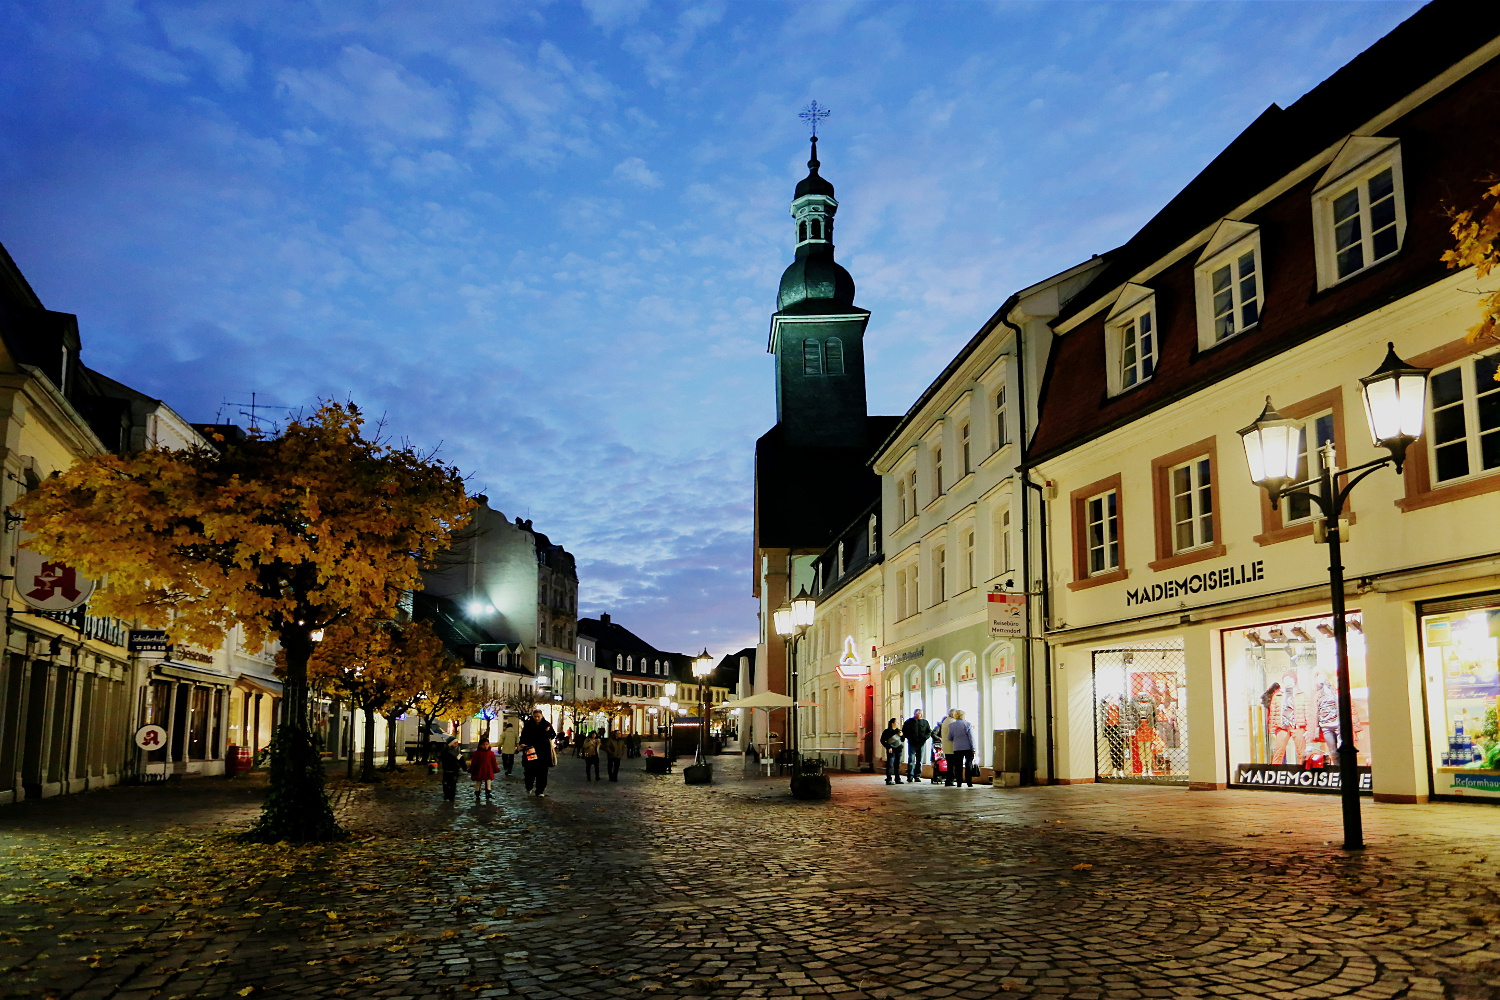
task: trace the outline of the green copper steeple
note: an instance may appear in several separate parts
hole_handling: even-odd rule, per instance
[[[833,224],[838,205],[832,184],[819,173],[816,135],[812,137],[808,176],[797,184],[790,210],[794,221],[794,259],[782,276],[778,296],[778,309],[772,319],[769,351],[777,356],[777,420],[788,444],[809,447],[846,447],[863,445],[867,417],[862,342],[869,312],[854,306],[855,284],[850,274],[834,260]]]

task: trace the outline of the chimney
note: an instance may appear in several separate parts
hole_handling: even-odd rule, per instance
[[[610,617],[609,613],[601,613],[599,619],[601,623],[606,625],[610,624]]]

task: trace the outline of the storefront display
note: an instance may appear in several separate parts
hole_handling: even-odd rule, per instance
[[[1500,726],[1497,722],[1497,699],[1500,689],[1500,596],[1491,595],[1489,600],[1456,601],[1424,607],[1421,626],[1427,689],[1428,717],[1432,743],[1433,791],[1436,795],[1500,798]],[[1489,606],[1465,607],[1477,603]]]
[[[1097,776],[1100,780],[1158,780],[1187,782],[1188,762],[1185,659],[1181,649],[1139,648],[1094,651],[1093,658]]]
[[[1325,616],[1265,624],[1222,632],[1231,785],[1328,792],[1339,790],[1341,779],[1338,768],[1339,718],[1332,617]],[[1371,788],[1368,730],[1368,692],[1362,624],[1358,610],[1346,615],[1351,702],[1361,789]]]

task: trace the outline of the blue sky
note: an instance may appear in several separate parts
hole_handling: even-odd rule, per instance
[[[0,6],[0,237],[50,308],[79,314],[87,364],[163,399],[191,420],[235,414],[250,397],[287,406],[350,396],[401,436],[440,450],[507,514],[525,516],[579,557],[582,613],[606,611],[662,648],[726,652],[755,640],[750,551],[752,442],[774,421],[771,359],[763,351],[778,278],[791,257],[790,194],[808,155],[798,111],[812,98],[831,108],[819,154],[841,200],[838,252],[873,315],[867,339],[871,412],[900,414],[1009,292],[1122,242],[1270,102],[1288,104],[1418,8],[1419,3],[925,3],[365,2],[9,1]]]

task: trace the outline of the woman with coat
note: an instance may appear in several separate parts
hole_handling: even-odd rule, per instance
[[[553,742],[558,737],[553,727],[544,717],[541,709],[537,708],[523,725],[518,742],[518,747],[522,754],[526,789],[528,793],[533,792],[539,797],[544,797],[550,769],[553,763]]]
[[[904,745],[904,736],[896,718],[890,718],[880,737],[880,744],[886,751],[886,764],[885,783],[888,785],[901,783],[900,768]]]
[[[969,787],[973,787],[975,738],[972,724],[967,721],[963,710],[956,710],[945,725],[946,733],[945,746],[948,762],[948,776],[944,786],[963,785],[966,781]]]
[[[500,738],[499,750],[501,761],[507,779],[512,775],[515,755],[517,751],[519,738],[518,733],[513,723],[505,721]]]
[[[491,749],[488,737],[481,737],[477,747],[470,757],[468,770],[474,783],[475,802],[478,803],[482,791],[488,801],[492,801],[492,781],[498,770],[496,753]]]

